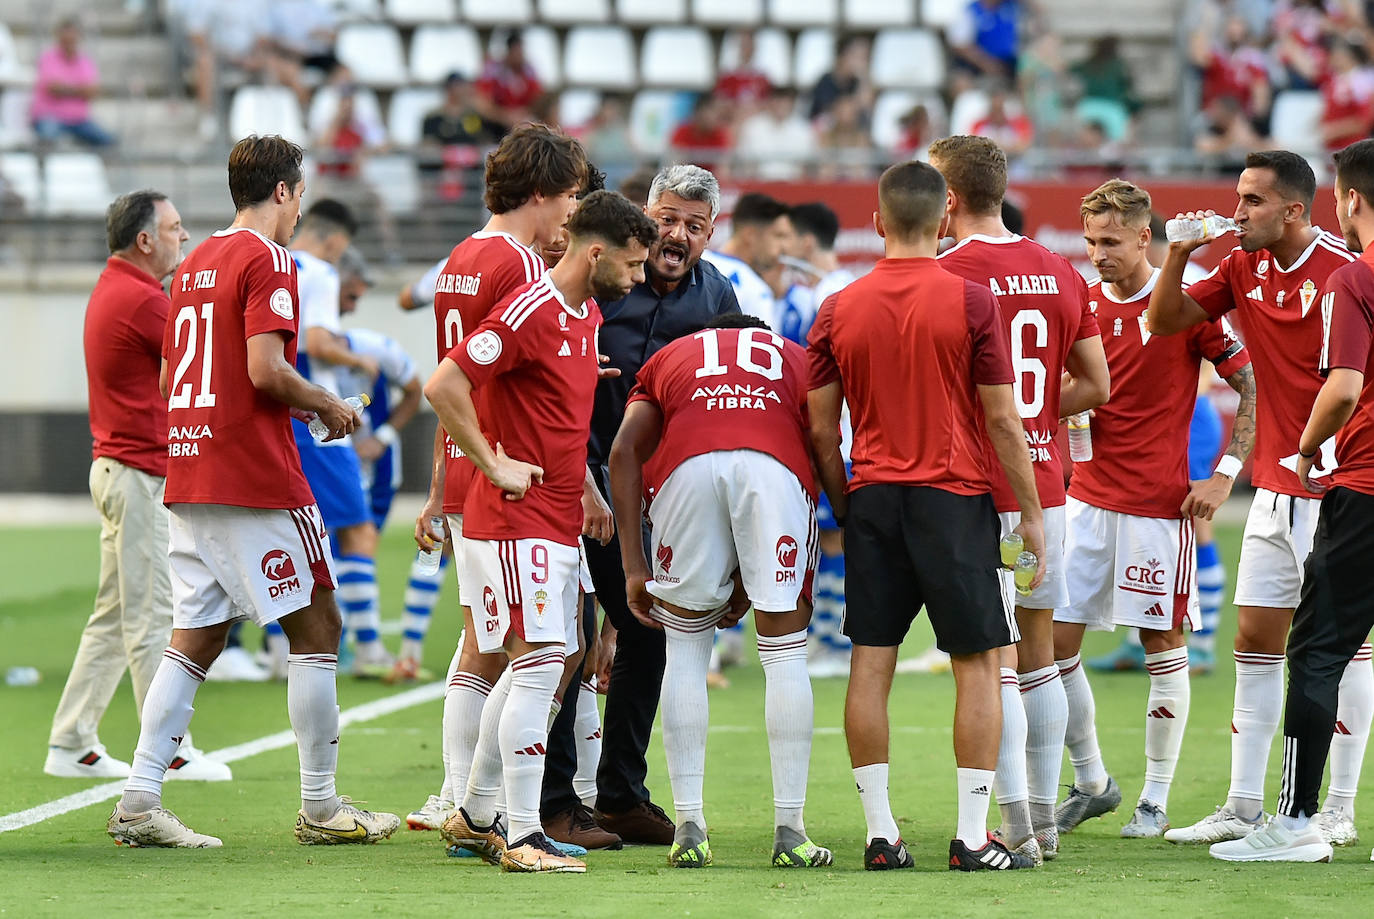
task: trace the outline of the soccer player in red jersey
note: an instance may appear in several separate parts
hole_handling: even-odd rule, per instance
[[[172,298],[163,344],[162,389],[168,397],[168,464],[165,498],[170,514],[170,559],[173,589],[173,637],[146,696],[139,742],[128,784],[107,825],[116,842],[134,846],[219,847],[220,839],[193,832],[161,805],[162,780],[189,725],[195,694],[235,620],[246,615],[261,625],[278,620],[289,642],[287,702],[299,752],[302,802],[294,833],[301,844],[363,843],[390,836],[401,822],[395,815],[363,811],[335,794],[339,715],[335,682],[341,621],[333,596],[335,581],[327,533],[301,469],[290,418],[320,418],[335,439],[351,432],[359,419],[338,396],[303,379],[294,368],[298,319],[295,267],[286,246],[300,217],[302,149],[278,136],[249,136],[234,146],[228,161],[229,189],[238,213],[233,224],[194,249],[171,280]]]
[[[1374,607],[1369,603],[1368,566],[1374,538],[1374,253],[1374,141],[1362,140],[1335,154],[1336,217],[1349,250],[1362,253],[1358,260],[1335,269],[1325,280],[1319,305],[1323,334],[1318,367],[1325,378],[1295,447],[1299,460],[1295,473],[1301,487],[1321,496],[1318,523],[1287,648],[1288,678],[1281,784],[1275,815],[1264,827],[1243,838],[1212,845],[1211,856],[1230,861],[1330,861],[1334,850],[1317,820],[1318,795],[1330,745],[1338,729],[1349,662],[1358,656],[1374,623]],[[1313,472],[1324,467],[1320,451],[1334,437],[1336,466],[1326,486]]]
[[[1047,553],[1045,581],[1028,595],[1016,597],[1016,620],[1020,633],[1015,649],[1004,651],[1001,665],[1003,721],[996,790],[1003,822],[999,833],[1012,849],[1023,848],[1033,858],[1056,856],[1058,841],[1054,814],[1071,687],[1060,678],[1068,666],[1055,664],[1052,611],[1068,605],[1064,557],[1064,471],[1055,438],[1060,418],[1090,409],[1108,400],[1109,377],[1098,328],[1092,316],[1083,279],[1066,259],[1005,228],[1001,216],[1006,180],[1006,156],[994,142],[982,137],[954,136],[931,144],[931,163],[943,173],[949,186],[948,232],[957,244],[940,256],[940,267],[989,288],[996,298],[1009,334],[1017,410],[1022,420],[1045,520]],[[1009,484],[993,469],[993,494],[1005,536],[1016,527],[1018,504]]]
[[[1212,273],[1183,290],[1180,279],[1191,253],[1212,240],[1173,243],[1151,296],[1146,328],[1155,335],[1175,334],[1234,310],[1252,360],[1259,395],[1252,477],[1256,490],[1242,541],[1234,602],[1238,608],[1230,790],[1223,806],[1193,826],[1171,829],[1164,838],[1177,843],[1211,843],[1242,837],[1262,825],[1265,772],[1282,705],[1284,648],[1317,523],[1319,501],[1298,481],[1296,444],[1322,382],[1317,363],[1324,343],[1321,304],[1331,274],[1355,259],[1339,237],[1312,226],[1310,208],[1315,192],[1315,177],[1305,158],[1286,150],[1251,153],[1237,184],[1238,243]],[[1332,741],[1332,779],[1319,822],[1331,842],[1355,842],[1354,799],[1374,707],[1374,674],[1367,645],[1352,659],[1341,685],[1340,734]],[[1334,441],[1323,442],[1311,476],[1324,482],[1335,466]],[[1231,478],[1240,470],[1222,459],[1212,480]]]
[[[446,356],[425,390],[448,434],[482,473],[473,479],[465,507],[461,581],[480,604],[481,622],[472,632],[474,649],[485,654],[504,652],[510,657],[509,695],[500,705],[494,693],[484,710],[478,747],[499,750],[509,823],[506,845],[497,822],[495,777],[481,755],[474,761],[463,804],[445,824],[445,835],[511,871],[585,871],[585,863],[563,856],[544,835],[539,809],[549,714],[564,671],[565,655],[578,649],[579,542],[584,523],[583,498],[593,395],[598,377],[597,337],[601,314],[592,299],[617,300],[643,279],[643,262],[658,230],[639,208],[617,193],[601,191],[587,197],[568,223],[570,246],[562,261],[545,276],[505,300]],[[494,730],[500,739],[493,746],[484,740]]]
[[[1093,697],[1078,660],[1085,629],[1138,628],[1150,681],[1145,723],[1145,784],[1131,821],[1120,831],[1123,837],[1158,837],[1167,829],[1168,796],[1187,722],[1190,700],[1189,665],[1184,629],[1198,626],[1193,516],[1208,518],[1228,493],[1231,480],[1224,477],[1190,490],[1187,449],[1201,361],[1208,360],[1241,396],[1226,456],[1243,465],[1253,445],[1256,392],[1248,355],[1223,319],[1196,325],[1184,336],[1151,336],[1145,324],[1145,309],[1161,271],[1149,263],[1151,199],[1146,190],[1114,178],[1085,197],[1081,209],[1088,254],[1101,276],[1089,285],[1090,302],[1101,329],[1112,381],[1112,397],[1091,418],[1092,457],[1075,464],[1067,502],[1068,605],[1054,612],[1055,658],[1069,663],[1080,690],[1070,696],[1068,746],[1076,780],[1057,817],[1061,832],[1102,813],[1096,788],[1115,784],[1105,770],[1096,738]]]
[[[820,867],[832,864],[832,853],[808,840],[803,817],[813,724],[812,692],[806,667],[811,588],[818,548],[807,402],[807,358],[803,348],[771,332],[763,320],[742,313],[714,319],[705,330],[667,345],[641,368],[610,456],[610,472],[630,608],[641,623],[666,632],[666,662],[661,700],[664,742],[676,813],[675,838],[667,860],[675,867],[702,867],[712,860],[702,805],[708,719],[707,674],[716,626],[754,607],[760,659],[766,678],[765,712],[773,774],[775,821],[773,864],[780,867]],[[646,486],[654,545],[652,574],[646,562],[639,521]]]
[[[1001,870],[1033,867],[1036,862],[987,836],[986,821],[1002,723],[997,678],[999,651],[1016,640],[1015,625],[998,571],[999,526],[987,471],[989,443],[1023,511],[1016,530],[1039,561],[1030,586],[1038,587],[1045,574],[1043,523],[1035,481],[1013,395],[1013,371],[1004,323],[988,288],[945,271],[933,261],[945,216],[946,185],[938,170],[912,161],[889,168],[880,179],[875,229],[884,239],[886,257],[870,273],[824,301],[809,335],[811,436],[820,476],[838,522],[846,522],[847,604],[844,630],[854,644],[845,714],[846,739],[867,824],[865,868],[878,870],[913,867],[888,803],[888,698],[900,643],[924,604],[940,648],[949,653],[956,685],[954,740],[958,789],[958,830],[949,850],[950,870]],[[839,448],[841,407],[847,399],[853,425],[852,478],[847,476]]]

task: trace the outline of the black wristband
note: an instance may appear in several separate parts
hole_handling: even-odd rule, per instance
[[[1319,450],[1315,450],[1309,453],[1303,453],[1300,448],[1298,454],[1301,458],[1308,459],[1312,459],[1318,454]]]

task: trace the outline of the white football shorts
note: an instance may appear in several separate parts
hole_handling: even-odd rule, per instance
[[[1067,506],[1066,556],[1073,561],[1068,573],[1069,605],[1055,612],[1055,621],[1086,625],[1089,630],[1112,631],[1115,625],[1165,631],[1184,625],[1195,630],[1200,623],[1196,584],[1196,550],[1192,520],[1143,517],[1102,509],[1069,496]]]
[[[579,539],[578,549],[579,561],[579,584],[582,592],[587,595],[591,595],[595,594],[595,587],[591,577],[584,548],[582,543]]]
[[[1014,590],[1014,574],[1008,569],[999,569],[1003,582],[1003,595],[1015,606],[1027,609],[1060,609],[1067,605],[1069,596],[1067,587],[1064,562],[1065,556],[1065,506],[1044,508],[1043,513],[1047,557],[1045,575],[1042,584],[1025,597]],[[1001,535],[1006,537],[1020,522],[1020,511],[998,513],[1002,528]]]
[[[818,532],[813,502],[793,473],[773,456],[751,450],[714,451],[689,458],[671,472],[648,509],[653,536],[653,595],[663,601],[686,610],[703,611],[721,608],[733,593],[732,573],[739,568],[746,593],[758,612],[789,612],[797,608],[799,596],[810,597],[818,548]]]
[[[263,509],[211,504],[175,503],[169,506],[169,559],[173,599],[173,627],[179,629],[202,628],[245,617],[262,626],[309,606],[316,585],[333,590],[336,584],[331,548],[323,520],[316,504],[294,509]]]
[[[1255,494],[1246,523],[1240,552],[1234,601],[1236,605],[1280,609],[1295,609],[1298,605],[1306,560],[1311,551],[1318,519],[1320,499],[1289,496],[1258,488]]]
[[[463,565],[464,557],[463,514],[445,514],[453,551],[453,568],[455,576],[458,580],[459,600],[460,606],[471,607],[473,601],[465,587],[464,569]]]
[[[471,605],[479,652],[483,654],[503,650],[507,637],[512,634],[531,644],[563,643],[569,656],[580,648],[578,621],[579,549],[544,539],[484,540],[465,538],[463,550],[463,582],[477,602]]]

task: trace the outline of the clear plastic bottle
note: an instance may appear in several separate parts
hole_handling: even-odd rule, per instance
[[[444,545],[444,518],[440,516],[430,516],[429,521],[430,529],[439,534],[440,539],[432,550],[420,550],[417,554],[417,569],[421,574],[432,575],[438,571],[441,565]]]
[[[1017,558],[1013,571],[1014,581],[1016,591],[1019,595],[1026,596],[1032,592],[1030,587],[1038,568],[1038,559],[1036,555],[1028,551],[1023,551]]]
[[[1219,215],[1213,215],[1205,218],[1175,218],[1166,222],[1165,233],[1167,241],[1172,242],[1194,241],[1207,237],[1214,238],[1239,228],[1232,218]]]
[[[1090,416],[1088,412],[1082,412],[1068,416],[1067,421],[1070,459],[1074,462],[1087,462],[1092,460],[1093,456],[1090,421]]]
[[[329,436],[330,430],[322,420],[316,418],[309,422],[308,429],[313,439],[317,442],[322,442]],[[352,408],[355,413],[359,413],[371,403],[370,397],[366,394],[355,395],[343,400]]]
[[[1004,567],[1009,569],[1014,568],[1018,557],[1024,549],[1023,539],[1019,534],[1012,532],[1003,537],[1000,542],[1000,551],[1001,561]]]

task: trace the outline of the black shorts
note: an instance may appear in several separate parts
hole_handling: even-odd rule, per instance
[[[1307,670],[1323,670],[1336,680],[1374,627],[1374,603],[1367,566],[1374,551],[1374,496],[1340,486],[1331,488],[1322,499],[1312,550],[1306,561],[1300,601],[1294,615],[1287,648],[1289,659],[1304,658]]]
[[[846,574],[846,608],[843,631],[854,644],[887,647],[900,645],[923,604],[929,614],[939,648],[953,655],[973,654],[1009,645],[1014,637],[999,575],[1000,522],[990,495],[963,496],[932,487],[877,484],[862,487],[851,493],[845,536]]]

